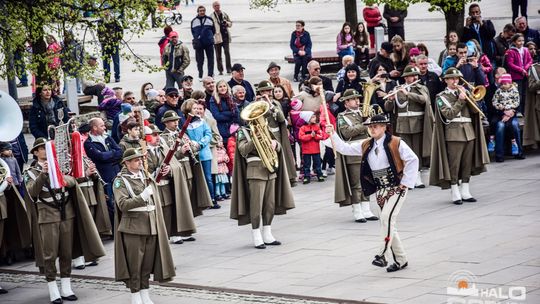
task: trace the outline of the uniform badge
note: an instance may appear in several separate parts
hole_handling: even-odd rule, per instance
[[[242,130],[238,130],[238,140],[240,140],[244,138],[245,138],[245,136]]]
[[[342,117],[344,116],[340,116],[338,120],[338,125],[341,126],[345,124],[346,124],[346,122],[344,118]]]
[[[441,99],[438,99],[438,106],[441,107],[443,106],[443,103]]]
[[[26,175],[25,173],[24,178],[25,183],[28,183],[29,177],[27,173]]]
[[[120,179],[116,179],[114,183],[114,185],[115,189],[116,189],[120,188],[121,184],[121,180]]]

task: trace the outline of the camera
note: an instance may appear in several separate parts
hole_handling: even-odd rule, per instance
[[[390,78],[390,74],[388,73],[384,73],[383,75],[382,73],[380,77],[383,78]]]

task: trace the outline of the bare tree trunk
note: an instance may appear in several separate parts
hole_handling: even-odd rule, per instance
[[[457,31],[459,37],[462,37],[464,24],[464,8],[460,9],[462,10],[457,10],[453,8],[452,8],[448,11],[444,11],[446,23],[446,34],[450,31]]]
[[[358,22],[357,9],[357,1],[355,0],[346,0],[344,1],[345,11],[345,20],[351,24],[351,31],[355,31],[356,30],[356,26]]]

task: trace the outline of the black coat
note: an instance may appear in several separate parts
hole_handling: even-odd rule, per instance
[[[506,52],[510,47],[509,41],[504,38],[500,35],[499,35],[494,39],[495,47],[495,59],[496,65],[501,68],[504,64],[504,56]]]
[[[429,71],[424,75],[420,75],[419,78],[421,81],[421,83],[427,87],[429,92],[432,109],[433,111],[435,110],[434,106],[436,95],[442,91],[444,89],[443,84],[436,73]]]
[[[466,42],[472,39],[476,40],[480,43],[482,48],[482,52],[487,55],[489,59],[493,60],[495,55],[495,48],[493,40],[496,34],[493,23],[489,20],[483,20],[483,24],[480,28],[478,33],[475,31],[473,26],[469,27],[464,27],[463,31],[462,42]]]
[[[388,73],[389,72],[396,69],[395,68],[393,61],[389,58],[384,57],[379,54],[381,53],[377,53],[377,55],[370,62],[368,68],[369,73],[369,77],[372,78],[376,75],[378,66],[380,65],[384,66]]]
[[[388,28],[389,27],[399,27],[403,28],[404,26],[404,19],[407,15],[407,10],[395,9],[386,4],[384,7],[383,16],[387,21]],[[393,23],[390,20],[391,17],[397,17],[399,18],[398,22]]]
[[[36,96],[33,101],[32,107],[29,114],[29,127],[32,134],[35,138],[43,137],[48,139],[48,127],[46,115],[46,112],[42,104],[39,96]],[[69,120],[68,114],[69,110],[59,98],[54,95],[51,100],[54,104],[53,110],[55,118],[55,126],[65,123]]]
[[[84,143],[84,148],[88,157],[94,162],[99,173],[104,181],[111,184],[112,182],[120,170],[120,162],[122,158],[123,152],[119,145],[110,137],[106,138],[105,142],[108,148],[108,150],[99,142],[93,142],[90,136]]]

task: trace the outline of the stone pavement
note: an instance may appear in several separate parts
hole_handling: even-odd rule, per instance
[[[196,242],[171,246],[177,271],[176,283],[262,292],[273,292],[296,295],[384,303],[447,303],[446,287],[452,286],[451,273],[462,270],[469,271],[477,277],[473,279],[478,288],[501,288],[506,291],[510,286],[525,286],[527,300],[518,303],[540,303],[540,243],[538,239],[540,210],[537,192],[540,187],[540,154],[536,153],[522,161],[508,160],[504,163],[490,164],[486,173],[472,178],[471,191],[479,201],[458,206],[450,204],[450,193],[433,187],[411,191],[399,217],[398,226],[409,260],[409,268],[390,274],[383,269],[372,266],[371,261],[381,241],[378,236],[379,226],[376,222],[361,224],[352,222],[351,208],[339,208],[332,203],[334,178],[330,177],[326,182],[299,186],[293,189],[297,207],[284,216],[276,217],[274,224],[274,234],[284,245],[263,250],[252,249],[250,228],[236,226],[236,222],[229,219],[229,202],[224,202],[221,210],[207,210],[204,215],[197,218],[198,230]],[[107,254],[97,267],[90,267],[82,271],[74,270],[73,274],[113,278],[113,242],[106,242]],[[25,284],[24,289],[10,284],[10,297],[19,298],[26,289],[44,285]],[[26,271],[37,271],[32,262],[22,262],[3,269]],[[35,292],[35,299],[44,304],[47,300],[47,291]],[[128,303],[128,298],[111,295],[121,303]],[[377,209],[372,201],[372,210]]]

